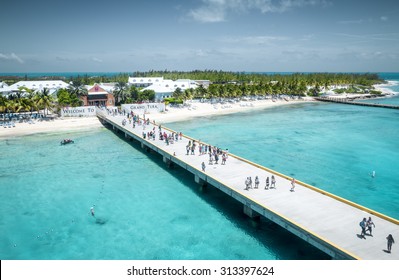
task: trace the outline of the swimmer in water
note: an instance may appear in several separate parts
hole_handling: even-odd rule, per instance
[[[94,206],[90,208],[91,215],[94,216],[95,215]]]

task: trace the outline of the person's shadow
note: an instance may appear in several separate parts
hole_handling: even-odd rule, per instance
[[[391,252],[387,250],[383,249],[383,250],[385,253],[389,253],[390,255]]]
[[[366,239],[366,237],[360,234],[357,234],[357,237],[361,239]]]

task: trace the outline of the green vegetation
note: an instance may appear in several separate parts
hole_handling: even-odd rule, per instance
[[[218,71],[212,70],[183,72],[177,71],[156,71],[152,70],[148,72],[136,72],[129,76],[144,77],[162,77],[174,80],[180,79],[203,80],[209,80],[210,84],[208,88],[201,86],[195,89],[188,89],[184,91],[177,87],[172,97],[164,101],[174,104],[181,104],[184,100],[195,99],[203,99],[243,98],[247,97],[284,95],[307,96],[317,96],[328,90],[332,86],[346,87],[343,89],[335,89],[335,93],[364,93],[381,94],[371,86],[378,83],[386,82],[379,78],[377,74],[369,73],[309,73],[275,74]],[[142,91],[138,88],[127,86],[129,74],[121,73],[113,76],[101,76],[91,77],[84,75],[71,78],[59,77],[43,77],[42,80],[60,79],[70,84],[68,89],[58,91],[57,98],[50,96],[48,90],[44,89],[40,92],[32,92],[25,88],[21,88],[26,94],[17,93],[6,97],[0,95],[0,113],[15,112],[30,112],[39,110],[58,109],[65,106],[78,106],[82,105],[81,97],[88,94],[84,85],[91,85],[95,83],[115,83],[114,94],[117,105],[136,102],[153,101],[156,93],[150,89]],[[22,80],[28,80],[24,77],[0,77],[0,79],[10,84]]]
[[[178,79],[205,80],[209,80],[214,84],[239,83],[253,84],[268,83],[276,81],[286,84],[290,84],[294,82],[302,82],[307,85],[314,85],[327,86],[335,84],[341,85],[346,84],[346,85],[357,84],[367,86],[384,82],[384,80],[380,79],[377,74],[371,73],[298,73],[276,74],[255,73],[247,72],[231,72],[211,70],[202,71],[198,70],[188,72],[172,71],[165,70],[163,71],[156,71],[152,70],[148,72],[136,72],[131,76],[144,77],[162,77],[174,80]]]

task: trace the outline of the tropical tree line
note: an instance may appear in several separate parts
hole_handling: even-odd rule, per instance
[[[222,84],[234,82],[239,83],[244,83],[248,84],[253,83],[257,84],[262,83],[268,83],[277,81],[282,83],[303,82],[307,85],[314,86],[318,85],[322,86],[337,85],[355,85],[353,84],[368,86],[375,84],[385,82],[375,73],[277,73],[273,74],[269,73],[239,72],[231,72],[211,70],[198,70],[186,72],[178,71],[167,71],[169,70],[159,71],[152,70],[147,72],[134,72],[132,76],[141,77],[162,77],[174,80],[184,78],[194,80],[207,80],[217,84]]]
[[[70,106],[74,107],[83,105],[83,101],[79,98],[87,94],[87,90],[84,85],[78,82],[73,82],[68,89],[60,89],[55,97],[51,94],[48,88],[43,88],[42,90],[34,91],[24,87],[19,88],[19,91],[7,96],[0,96],[0,113],[2,113],[5,120],[5,114],[18,113],[28,113],[33,114],[33,112],[42,112],[45,117],[50,111],[58,111],[61,107]]]
[[[178,88],[173,94],[173,98],[177,100],[200,99],[213,99],[234,98],[238,98],[260,96],[272,96],[281,95],[304,96],[310,93],[318,94],[321,90],[312,88],[308,89],[306,84],[303,82],[293,82],[289,83],[279,82],[270,83],[248,84],[244,83],[240,84],[212,84],[207,88],[200,86],[194,89],[187,89],[183,91]]]
[[[44,88],[41,92],[28,92],[22,96],[20,93],[14,94],[7,97],[3,96],[0,96],[0,112],[3,113],[3,119],[7,118],[5,114],[26,112],[30,113],[37,112],[42,110],[45,117],[48,113],[50,108],[52,108],[54,104],[52,95],[50,94],[48,89]]]
[[[174,71],[156,71],[152,70],[148,72],[134,72],[131,76],[154,77],[161,76],[167,79],[175,80],[181,78],[196,80],[209,80],[212,84],[207,88],[201,86],[195,89],[176,89],[173,95],[173,99],[180,102],[184,100],[204,98],[208,99],[219,98],[239,98],[248,96],[267,95],[278,95],[282,94],[302,96],[307,95],[318,95],[323,91],[334,85],[339,86],[346,86],[350,89],[359,88],[372,90],[372,85],[385,82],[374,73],[312,73],[274,74],[216,71],[212,70],[184,72]],[[133,86],[129,88],[127,81],[129,76],[126,72],[113,76],[101,76],[91,77],[87,75],[72,77],[67,81],[71,85],[66,89],[59,90],[56,97],[51,96],[46,88],[36,92],[32,92],[26,88],[19,89],[26,94],[16,93],[6,97],[0,96],[0,113],[9,112],[31,112],[41,110],[56,109],[67,106],[77,107],[83,104],[81,97],[88,94],[85,85],[103,82],[114,82],[115,86],[113,91],[116,101],[116,105],[138,102],[153,101],[155,97],[155,92],[151,90],[143,90]]]
[[[62,80],[69,83],[70,82],[88,85],[96,83],[127,82],[129,76],[142,77],[163,77],[166,79],[178,80],[176,79],[207,80],[217,84],[223,84],[232,82],[243,83],[267,83],[275,81],[290,83],[293,81],[303,81],[306,85],[310,85],[314,86],[318,84],[323,86],[336,84],[339,85],[358,85],[371,86],[371,85],[385,82],[375,73],[271,73],[249,72],[235,72],[211,70],[177,71],[162,70],[162,71],[151,70],[144,72],[137,71],[130,73],[120,73],[113,75],[106,75],[90,76],[87,74],[68,77],[61,77],[57,76],[51,77],[43,77],[42,80]],[[14,83],[21,80],[30,80],[28,76],[22,77],[2,76],[0,80],[10,83]],[[40,79],[36,77],[35,80]]]
[[[152,90],[143,90],[140,88],[133,86],[129,86],[126,82],[122,81],[120,81],[115,84],[113,92],[116,101],[116,105],[134,103],[149,102],[154,100],[155,98],[155,92]]]
[[[70,86],[66,89],[58,89],[56,96],[50,94],[49,89],[45,88],[39,91],[33,91],[25,87],[19,88],[19,91],[7,96],[0,96],[0,113],[3,113],[3,118],[5,114],[14,113],[24,113],[29,112],[31,113],[41,111],[46,115],[49,111],[58,112],[63,107],[77,107],[83,105],[82,97],[87,95],[88,93],[87,89],[81,80],[77,80],[70,81]],[[140,90],[140,88],[133,87],[129,87],[126,82],[120,81],[115,84],[113,91],[116,101],[116,105],[139,102],[149,102],[155,100],[155,92],[152,90]]]

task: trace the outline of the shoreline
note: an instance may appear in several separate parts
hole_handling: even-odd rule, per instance
[[[306,102],[316,102],[311,98],[305,98],[301,100],[278,100],[274,102],[270,99],[266,100],[249,101],[232,104],[215,104],[195,102],[188,102],[189,106],[183,108],[167,107],[168,112],[146,114],[146,118],[159,124],[183,121],[200,117],[233,114],[243,112],[263,110],[262,109],[294,104],[298,104]],[[51,121],[37,121],[33,124],[25,123],[16,123],[14,128],[6,128],[0,127],[0,140],[42,133],[56,133],[88,130],[94,128],[99,128],[103,127],[97,117],[93,117],[71,118],[57,118]]]
[[[214,104],[208,103],[202,103],[198,101],[188,101],[183,108],[167,106],[167,111],[160,113],[149,113],[145,116],[158,124],[164,124],[189,120],[202,117],[228,115],[243,112],[255,112],[263,109],[295,104],[299,104],[309,102],[319,102],[310,97],[305,97],[299,100],[287,99],[288,100],[280,99],[273,101],[271,99],[242,101],[234,103],[227,103],[223,104],[219,103]],[[14,128],[4,128],[0,125],[0,140],[42,133],[55,133],[79,131],[89,130],[95,128],[99,128],[103,127],[98,118],[94,117],[70,118],[57,118],[51,121],[43,121],[32,124],[25,123],[16,123]],[[372,99],[387,98],[398,95],[398,93],[387,87],[399,85],[399,81],[388,81],[388,84],[380,84],[374,85],[375,89],[382,92],[382,96],[374,96],[370,98],[370,94],[356,94],[346,93],[330,95],[328,97],[343,99]]]
[[[167,107],[168,111],[164,113],[152,113],[146,115],[152,122],[154,119],[157,124],[162,124],[174,122],[184,121],[200,117],[217,116],[233,114],[243,112],[258,111],[263,109],[295,104],[300,104],[306,102],[316,102],[313,98],[307,97],[300,100],[277,100],[274,102],[270,99],[265,100],[247,101],[243,101],[233,104],[222,104],[218,103],[214,104],[195,102],[190,102],[188,107],[183,108]]]
[[[26,136],[43,133],[56,133],[76,131],[82,131],[91,129],[95,128],[99,128],[103,127],[99,121],[97,117],[88,117],[84,118],[58,118],[51,121],[43,121],[39,122],[37,121],[33,124],[25,123],[16,123],[15,127],[9,128],[5,128],[2,126],[0,126],[0,140],[10,139],[10,138]]]

